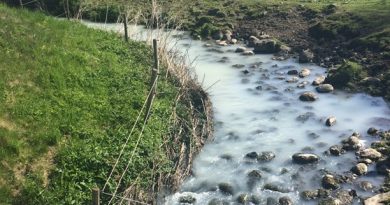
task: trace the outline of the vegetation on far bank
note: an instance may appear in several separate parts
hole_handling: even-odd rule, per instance
[[[0,81],[0,204],[87,204],[91,199],[90,190],[96,186],[102,188],[114,164],[149,91],[149,81],[152,64],[152,55],[149,47],[142,43],[130,41],[126,43],[118,35],[88,28],[77,22],[58,20],[38,12],[33,12],[21,9],[12,9],[0,3]],[[131,187],[132,194],[142,196],[142,200],[154,200],[156,184],[175,169],[174,160],[183,140],[192,143],[192,139],[172,139],[172,133],[176,133],[173,112],[181,119],[188,120],[193,114],[188,109],[188,105],[177,97],[181,86],[178,81],[163,69],[158,84],[158,93],[153,106],[153,112],[145,128],[144,133],[133,156],[132,152],[137,145],[137,137],[141,130],[142,122],[138,123],[119,163],[105,191],[112,194],[121,175],[131,157],[129,169],[119,187],[119,192]],[[182,126],[182,134],[188,129]],[[200,97],[193,92],[194,98]],[[103,200],[108,198],[103,195]]]

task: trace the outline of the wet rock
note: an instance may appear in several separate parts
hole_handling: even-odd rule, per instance
[[[360,189],[365,190],[363,191],[368,191],[373,189],[374,187],[370,182],[366,181],[361,181],[358,185]]]
[[[179,197],[179,202],[181,203],[192,204],[196,202],[196,198],[194,198],[194,197],[190,195],[185,195],[187,196],[183,196]]]
[[[222,39],[223,38],[223,34],[222,31],[217,31],[219,32],[215,32],[212,36],[213,39],[218,41]]]
[[[293,205],[293,202],[289,197],[285,196],[280,198],[279,199],[279,204],[282,205]]]
[[[334,89],[332,85],[330,84],[323,84],[319,85],[317,88],[316,86],[316,91],[319,93],[329,93],[334,91]]]
[[[367,164],[368,165],[373,163],[373,161],[369,159],[361,159],[357,162]]]
[[[354,174],[359,175],[359,176],[362,175],[366,174],[368,172],[368,168],[366,164],[362,163],[358,163],[358,164],[354,166],[351,170]]]
[[[334,145],[329,148],[329,152],[330,154],[335,156],[339,156],[344,153],[345,153],[345,150],[339,145]]]
[[[260,40],[255,42],[254,48],[253,52],[257,54],[270,54],[279,52],[281,49],[281,44],[275,40],[271,39],[263,39],[265,40]]]
[[[275,158],[275,154],[273,152],[267,151],[265,152],[263,152],[258,155],[257,160],[261,162],[268,162],[274,159]]]
[[[299,78],[297,77],[293,77],[291,78],[286,80],[287,83],[295,83],[299,81]]]
[[[215,43],[219,46],[227,46],[228,45],[226,41],[218,41]]]
[[[326,126],[330,127],[336,124],[336,118],[333,116],[332,116],[328,118],[327,119],[325,123]]]
[[[314,57],[314,55],[312,51],[308,49],[306,50],[302,50],[299,54],[299,63],[307,63],[312,62],[312,61]]]
[[[341,203],[341,205],[351,205],[353,201],[353,196],[356,194],[355,191],[339,190],[335,192],[335,198],[339,200]]]
[[[229,205],[230,203],[226,201],[219,199],[213,198],[215,199],[213,199],[210,201],[209,201],[208,205]]]
[[[376,128],[372,127],[371,127],[367,130],[367,134],[374,136],[378,134],[378,130]]]
[[[282,193],[287,193],[291,191],[289,190],[288,189],[283,187],[279,184],[272,183],[268,183],[264,185],[263,189],[269,190]]]
[[[224,194],[229,195],[234,195],[234,189],[232,185],[228,183],[222,183],[218,184],[218,187],[220,191]]]
[[[236,65],[232,65],[232,67],[237,68],[242,68],[246,66],[242,64],[234,64]]]
[[[307,146],[303,148],[300,150],[303,152],[310,152],[314,151],[314,148],[309,146]]]
[[[298,70],[290,70],[286,73],[289,75],[298,75],[299,71],[298,73]]]
[[[262,178],[262,176],[261,171],[257,170],[253,170],[249,172],[247,176],[251,179],[253,179],[258,180]]]
[[[250,197],[249,195],[245,193],[246,194],[240,194],[237,199],[237,202],[242,204],[246,204],[250,201]]]
[[[340,187],[339,183],[333,175],[330,175],[329,174],[325,175],[322,179],[322,186],[326,189],[338,189]]]
[[[232,160],[233,156],[229,154],[224,154],[220,156],[221,159],[228,160],[228,161]]]
[[[305,200],[312,200],[317,198],[318,196],[318,190],[309,190],[307,191],[302,191],[300,194],[301,198]]]
[[[376,150],[372,148],[368,148],[363,150],[362,150],[357,153],[357,155],[361,158],[365,158],[370,159],[374,161],[376,161],[380,159],[381,157],[382,159],[382,154]]]
[[[309,69],[305,68],[303,68],[299,73],[299,77],[304,78],[310,75],[311,71]]]
[[[306,164],[315,163],[319,161],[319,157],[317,155],[313,154],[299,153],[297,153],[292,156],[292,158],[294,163],[299,164]]]
[[[323,199],[318,202],[318,205],[342,205],[340,200],[339,199],[331,198],[332,197],[324,199]]]
[[[247,153],[245,156],[245,158],[253,159],[257,159],[258,155],[259,156],[257,152],[249,152],[251,153]]]
[[[261,40],[259,39],[258,38],[254,36],[250,36],[248,40],[248,46],[250,47],[254,47],[256,43],[257,42]]]
[[[308,136],[309,138],[313,139],[317,139],[321,136],[317,134],[312,132],[313,133],[309,133]],[[314,114],[314,113],[313,112],[313,114]]]
[[[251,195],[250,200],[250,202],[256,205],[259,205],[261,202],[261,198],[256,195]]]
[[[304,93],[300,95],[299,99],[302,101],[307,102],[311,102],[316,100],[319,98],[312,92],[304,92]]]
[[[230,42],[231,44],[235,44],[239,41],[236,39],[232,38]]]
[[[387,193],[378,194],[365,200],[364,203],[364,205],[381,205],[384,203],[382,202],[389,201],[390,199],[390,192],[385,192]]]
[[[218,48],[210,48],[206,50],[209,52],[218,53],[224,53],[224,51]]]
[[[246,56],[250,56],[254,55],[254,52],[252,51],[246,51],[242,52],[242,55]]]
[[[269,197],[268,196],[266,204],[269,205],[278,205],[278,202],[275,198]]]
[[[242,73],[246,75],[250,73],[248,70],[243,70]]]
[[[290,171],[286,168],[282,168],[280,172],[281,175],[288,173]]]
[[[390,158],[386,158],[388,159],[378,161],[376,165],[376,169],[379,174],[388,175],[390,174]]]
[[[343,147],[343,149],[348,150],[357,150],[361,148],[362,146],[362,145],[359,138],[356,136],[350,136],[350,137],[342,141]]]
[[[239,47],[234,51],[237,53],[241,53],[246,51],[246,48],[244,47]]]
[[[323,83],[324,83],[325,79],[325,76],[318,76],[320,77],[316,77],[314,81],[313,80],[312,85],[317,86]]]
[[[331,191],[326,189],[319,189],[317,190],[318,192],[318,197],[321,198],[326,198],[330,196],[331,195]]]

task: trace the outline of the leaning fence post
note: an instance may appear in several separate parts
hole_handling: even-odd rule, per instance
[[[92,191],[92,205],[100,205],[100,189],[98,188],[93,188]]]
[[[150,115],[151,108],[156,92],[157,83],[159,70],[159,66],[158,53],[157,40],[155,39],[153,39],[153,48],[154,62],[154,66],[152,69],[151,81],[150,83],[151,89],[150,93],[148,97],[147,103],[146,110],[147,111],[145,115],[144,121],[148,120],[148,119]]]

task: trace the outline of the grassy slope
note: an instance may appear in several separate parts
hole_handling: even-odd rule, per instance
[[[102,186],[148,92],[148,82],[152,58],[149,48],[140,43],[132,42],[126,44],[114,34],[110,34],[100,31],[89,29],[78,23],[56,20],[38,13],[29,12],[24,10],[12,9],[0,4],[0,174],[0,204],[76,204],[88,202],[90,190],[95,185]],[[165,91],[155,100],[154,112],[146,128],[144,136],[134,157],[123,184],[131,185],[138,176],[137,187],[147,190],[157,173],[170,171],[169,162],[160,147],[169,128],[169,122],[172,105],[171,101],[178,91],[171,80],[161,79],[159,89]],[[137,135],[140,129],[140,124],[126,149],[125,159],[129,159],[130,152],[134,148]],[[119,176],[127,161],[122,159],[119,164],[119,168],[114,175]],[[108,187],[112,190],[115,184],[111,181]]]

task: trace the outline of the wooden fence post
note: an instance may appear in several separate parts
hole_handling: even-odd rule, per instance
[[[92,205],[100,205],[100,189],[98,188],[93,188],[92,191]]]
[[[147,111],[145,115],[144,121],[148,120],[150,113],[153,101],[156,94],[157,80],[158,80],[159,68],[158,51],[157,40],[155,39],[153,39],[153,48],[154,62],[154,66],[152,69],[151,81],[150,84],[151,88],[150,94],[148,97],[146,109]]]
[[[124,28],[125,36],[125,40],[127,43],[129,38],[128,33],[128,26],[127,21],[128,19],[127,14],[124,14]]]

